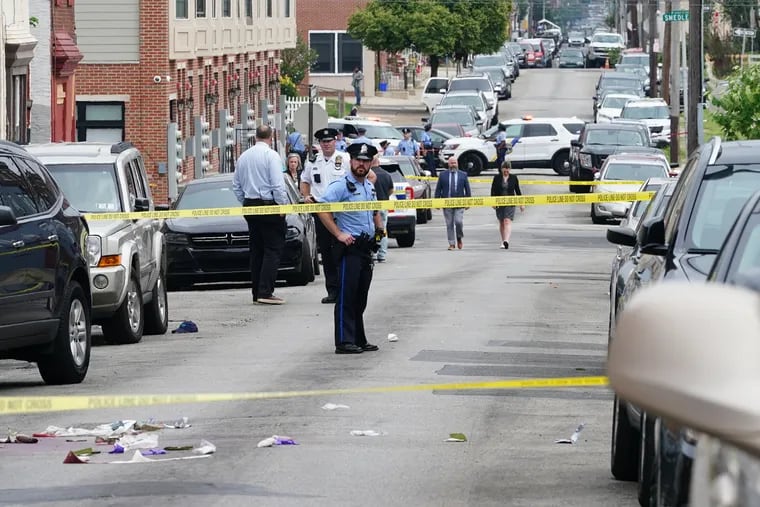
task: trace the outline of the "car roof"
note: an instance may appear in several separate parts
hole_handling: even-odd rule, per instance
[[[441,104],[436,106],[433,112],[440,110],[454,110],[458,109],[467,110],[472,110],[473,106],[469,105],[459,104]]]
[[[235,173],[222,173],[218,174],[213,174],[189,181],[185,185],[186,187],[195,186],[214,183],[219,182],[232,181]]]
[[[364,117],[352,117],[348,117],[338,118],[332,117],[328,118],[328,123],[333,122],[342,122],[353,125],[364,125],[387,126],[392,126],[390,123],[382,121],[372,119]]]
[[[719,153],[714,165],[747,164],[756,163],[760,156],[760,140],[746,140],[744,141],[738,141],[722,142]]]
[[[457,77],[452,78],[452,81],[455,80],[471,79],[478,78],[478,79],[487,78],[487,77],[484,72],[478,71],[474,71],[466,74],[462,74],[455,76]]]
[[[586,131],[601,130],[607,130],[611,128],[617,130],[640,130],[643,128],[648,128],[643,124],[638,122],[624,123],[616,123],[597,123],[599,124],[588,123],[584,126]]]
[[[646,107],[654,105],[661,105],[668,106],[664,99],[658,98],[639,98],[629,101],[624,107]]]
[[[62,142],[58,143],[32,144],[25,146],[27,152],[44,161],[45,164],[61,164],[82,163],[85,158],[87,163],[114,163],[122,152],[135,148],[130,142],[114,143],[82,142]]]
[[[484,92],[479,90],[468,89],[470,90],[452,90],[447,92],[444,96],[455,96],[459,95],[470,96],[476,96],[481,97]]]
[[[612,70],[614,71],[603,72],[600,77],[600,80],[604,80],[605,78],[616,79],[641,80],[637,76],[630,73],[620,72]]]
[[[29,145],[23,146],[18,144],[11,141],[4,140],[0,140],[0,153],[7,155],[19,156],[26,157],[30,157],[30,153],[25,148]]]
[[[642,164],[659,165],[665,160],[663,156],[647,153],[618,153],[609,155],[605,161],[607,163],[620,163],[633,162]]]
[[[640,97],[636,95],[620,93],[608,93],[604,95],[604,98],[612,97],[615,98],[631,98],[632,100],[636,100],[640,99]]]
[[[551,122],[574,123],[585,123],[585,121],[579,118],[575,117],[533,117],[531,118],[517,118],[505,120],[500,122],[502,124],[533,123],[542,122]]]

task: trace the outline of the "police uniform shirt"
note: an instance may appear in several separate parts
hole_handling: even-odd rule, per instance
[[[301,181],[310,184],[310,193],[316,200],[324,193],[331,182],[345,175],[350,164],[350,160],[348,154],[344,152],[336,150],[331,157],[325,158],[323,154],[319,154],[314,162],[308,160],[301,175]]]
[[[383,153],[383,155],[388,156],[395,156],[395,149],[391,146],[390,145],[386,147]]]
[[[416,143],[413,139],[402,139],[398,144],[398,150],[401,155],[410,156],[414,156],[417,150]]]
[[[344,138],[339,140],[336,140],[336,151],[345,152],[347,149],[348,145]]]
[[[428,149],[432,147],[432,139],[428,133],[429,132],[423,131],[422,135],[421,136],[421,142],[423,146],[424,147]]]
[[[499,131],[495,140],[495,143],[498,147],[502,142],[506,142],[507,136],[505,131]]]
[[[366,179],[361,183],[357,181],[352,173],[348,171],[346,175],[332,182],[318,202],[346,202],[377,201],[374,185]],[[334,217],[337,225],[341,231],[357,237],[364,233],[373,236],[375,230],[374,211],[345,211],[335,213]]]

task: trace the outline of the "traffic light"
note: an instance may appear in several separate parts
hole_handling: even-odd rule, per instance
[[[245,131],[245,136],[247,143],[246,148],[252,146],[255,135],[255,130],[256,126],[255,119],[255,112],[253,108],[248,104],[244,104],[244,111],[245,123],[244,127]]]
[[[194,120],[195,134],[194,143],[195,173],[194,177],[198,179],[202,178],[207,171],[211,168],[210,158],[212,146],[212,140],[209,122],[203,116],[197,116]]]
[[[184,151],[184,142],[182,137],[182,133],[179,129],[177,123],[169,123],[167,130],[167,165],[168,191],[169,199],[175,200],[178,194],[178,185],[184,177],[183,173]]]

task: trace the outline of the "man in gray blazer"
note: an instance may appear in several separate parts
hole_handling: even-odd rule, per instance
[[[448,159],[448,170],[440,173],[435,192],[435,198],[471,197],[471,191],[468,178],[467,173],[458,169],[458,161],[454,156]],[[446,224],[448,242],[449,244],[448,250],[455,250],[455,244],[458,249],[463,249],[463,215],[465,208],[444,208],[443,212]]]

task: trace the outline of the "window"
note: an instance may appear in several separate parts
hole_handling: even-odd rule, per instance
[[[207,14],[206,5],[206,1],[208,0],[196,0],[195,3],[196,15],[195,13],[196,18],[205,18]]]
[[[111,163],[107,164],[88,163],[76,164],[47,164],[48,168],[65,195],[70,204],[82,212],[111,212],[124,211],[122,207],[115,170],[115,165]],[[87,185],[82,185],[82,181],[87,181]]]
[[[440,93],[440,89],[447,89],[449,84],[448,78],[433,78],[429,80],[424,93]]]
[[[18,168],[11,159],[0,159],[0,205],[7,206],[11,208],[17,219],[38,213],[38,209],[36,203],[31,187]]]
[[[290,18],[291,16],[291,0],[284,0],[284,17],[286,18]]]
[[[28,144],[27,105],[27,80],[25,74],[19,74],[10,76],[7,100],[8,108],[8,139],[18,144]]]
[[[249,18],[253,16],[253,0],[245,0],[245,16]]]
[[[266,16],[269,17],[273,17],[273,0],[266,0]]]
[[[217,0],[211,0],[211,16],[212,18],[216,18],[217,16]]]
[[[564,123],[563,126],[567,131],[574,135],[579,135],[580,132],[584,124],[582,123]]]
[[[42,211],[47,211],[54,207],[58,199],[57,187],[45,169],[37,162],[30,160],[19,159],[17,161],[28,180],[37,200],[38,209]]]
[[[175,0],[175,17],[178,19],[188,19],[188,0]]]
[[[346,32],[309,32],[309,46],[317,52],[318,56],[317,61],[312,68],[312,73],[319,74],[351,74],[356,67],[363,68],[363,49],[360,41],[352,39]]]
[[[232,9],[231,0],[222,0],[222,16],[225,17],[231,17],[232,15]]]
[[[524,137],[531,137],[552,136],[557,135],[557,131],[549,124],[527,124],[525,130]]]
[[[77,102],[77,141],[109,142],[113,143],[123,141],[125,124],[124,117],[124,103],[120,102]]]

